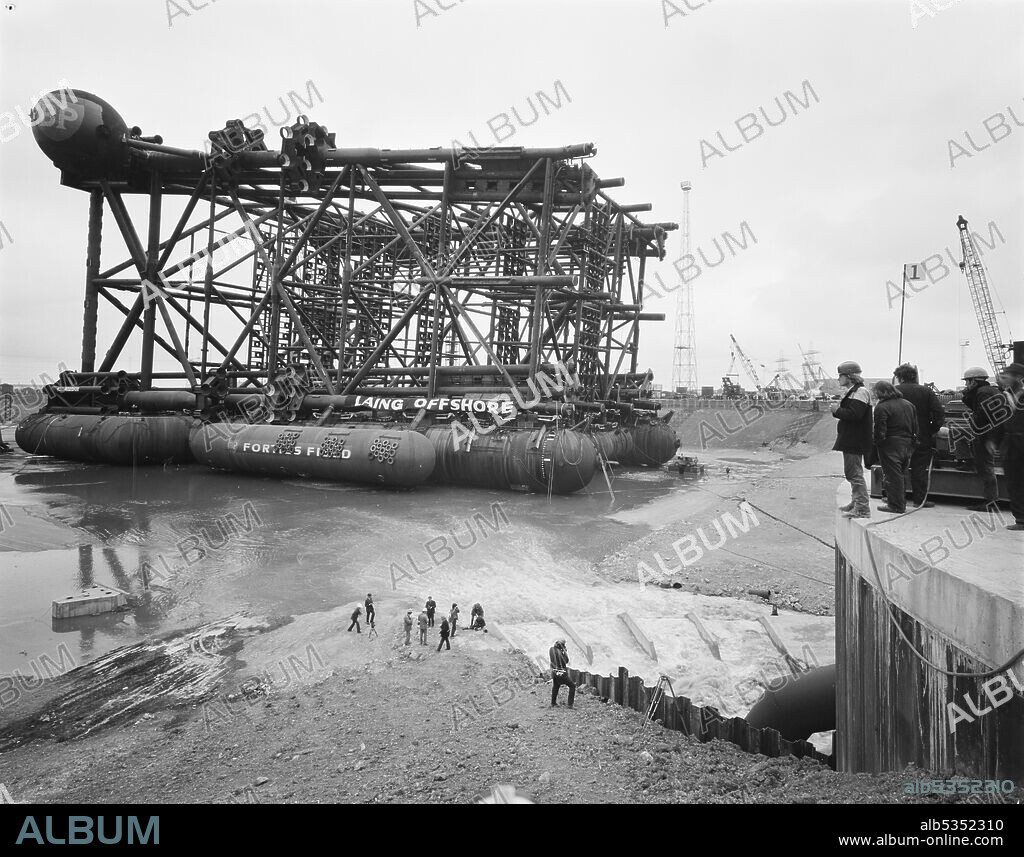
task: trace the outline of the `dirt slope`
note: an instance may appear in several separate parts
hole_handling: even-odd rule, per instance
[[[711,409],[686,413],[677,412],[669,423],[680,438],[682,450],[700,455],[702,451],[724,449],[754,449],[767,448],[789,455],[800,455],[819,450],[822,440],[820,428],[827,433],[834,430],[831,416],[824,404],[822,411],[814,412],[792,409],[768,410],[750,403],[740,410],[730,409],[725,410]],[[830,447],[834,436],[827,441]]]
[[[576,709],[548,707],[550,686],[532,675],[528,664],[492,639],[462,632],[450,652],[415,646],[410,652],[389,637],[376,646],[353,634],[339,638],[339,647],[348,651],[336,669],[246,694],[225,685],[216,697],[147,713],[127,723],[62,743],[41,737],[0,754],[0,777],[17,800],[49,802],[468,802],[488,793],[497,784],[509,784],[539,802],[903,802],[903,783],[929,775],[914,770],[876,778],[839,774],[810,761],[753,757],[722,741],[705,744],[654,725],[642,730],[638,714],[588,695],[578,695]],[[18,706],[18,717],[45,717],[62,690],[55,686]]]

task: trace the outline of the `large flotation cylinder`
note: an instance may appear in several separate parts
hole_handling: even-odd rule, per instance
[[[180,463],[193,461],[189,446],[189,432],[195,420],[185,415],[134,416],[55,413],[40,413],[28,417],[17,426],[15,441],[25,452],[84,462],[99,462],[123,465],[139,465],[171,462]]]
[[[594,444],[587,436],[572,430],[543,427],[534,429],[497,430],[492,433],[469,437],[453,430],[449,424],[427,428],[426,434],[433,444],[437,459],[434,481],[446,483],[532,492],[550,492],[556,494],[569,494],[584,488],[593,477],[597,464],[597,454]]]
[[[192,432],[190,446],[196,460],[219,469],[279,476],[294,476],[400,487],[411,487],[424,483],[435,469],[435,457],[433,445],[419,432],[391,427],[348,425],[331,427],[263,425],[213,423],[198,425]]]
[[[632,448],[622,462],[627,464],[647,466],[660,466],[672,458],[679,445],[679,441],[674,430],[664,422],[640,423],[627,429],[632,438]]]

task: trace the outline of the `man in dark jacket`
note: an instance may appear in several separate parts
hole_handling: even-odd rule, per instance
[[[910,364],[903,364],[894,370],[894,375],[897,381],[896,388],[907,402],[913,405],[916,410],[919,429],[918,443],[911,453],[910,470],[912,501],[915,506],[933,507],[934,503],[926,500],[929,467],[934,453],[934,436],[943,425],[945,416],[943,407],[934,391],[930,388],[919,383],[918,369]]]
[[[994,468],[994,461],[1001,433],[998,421],[993,419],[995,412],[1003,408],[1005,403],[999,390],[988,382],[988,371],[980,367],[972,367],[964,373],[965,388],[962,394],[962,400],[970,412],[971,445],[976,471],[982,483],[983,503],[967,506],[968,511],[982,512],[995,510],[998,498],[998,486]]]
[[[904,470],[909,462],[919,432],[916,409],[889,381],[878,381],[872,389],[879,403],[874,407],[874,442],[882,468],[887,503],[879,507],[879,511],[901,514],[906,513],[906,506]]]
[[[842,508],[844,517],[870,518],[869,498],[863,470],[863,457],[871,452],[872,444],[872,412],[869,393],[864,386],[860,365],[848,360],[837,367],[840,385],[848,389],[839,404],[832,407],[832,415],[839,421],[837,425],[837,439],[832,449],[843,453],[845,479],[851,484],[852,496],[851,502]]]
[[[358,605],[351,615],[351,623],[347,630],[350,632],[354,627],[357,631],[357,633],[361,633],[359,621],[362,610]]]
[[[427,614],[429,627],[434,627],[435,623],[434,616],[435,618],[436,603],[432,597],[428,595],[428,599],[425,603],[425,607]]]
[[[567,704],[569,708],[573,708],[576,686],[569,677],[567,670],[569,659],[567,652],[565,639],[558,639],[549,651],[549,656],[552,673],[552,685],[551,707],[557,706],[557,697],[561,684],[568,685],[568,700]]]
[[[443,644],[447,650],[451,649],[449,638],[450,630],[448,619],[443,617],[439,628],[440,640],[437,649],[438,653],[441,649]]]
[[[1007,530],[1024,531],[1024,364],[1013,362],[1004,369],[1004,376],[1007,382],[1007,389],[1004,394],[1010,411],[1009,416],[1005,423],[1005,437],[1006,443],[1003,468],[1006,477],[1011,509],[1016,523],[1007,526]]]

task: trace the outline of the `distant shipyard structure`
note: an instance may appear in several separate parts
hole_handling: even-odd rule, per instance
[[[696,348],[696,325],[693,283],[685,272],[690,268],[681,268],[680,272],[681,286],[677,299],[676,322],[674,345],[672,389],[674,393],[696,394],[699,390]],[[690,207],[690,195],[693,184],[689,181],[684,181],[679,184],[683,194],[683,212],[681,226],[680,260],[687,260],[691,254],[690,242],[691,234]]]
[[[678,442],[650,395],[653,376],[637,364],[642,324],[664,316],[643,311],[646,260],[663,258],[668,223],[645,224],[635,216],[651,206],[618,204],[606,192],[624,179],[600,179],[585,161],[596,153],[592,143],[556,148],[338,149],[334,132],[302,115],[281,133],[280,150],[270,150],[261,133],[234,119],[210,135],[210,153],[177,148],[128,125],[108,103],[90,93],[74,90],[40,100],[33,130],[38,145],[61,171],[61,184],[89,194],[89,216],[81,367],[47,388],[47,406],[20,425],[15,439],[25,451],[74,459],[126,464],[197,460],[219,468],[410,487],[428,480],[562,494],[581,489],[606,462],[659,466],[673,455]],[[119,322],[113,339],[98,351],[101,306]],[[138,348],[140,372],[118,371],[127,348]]]

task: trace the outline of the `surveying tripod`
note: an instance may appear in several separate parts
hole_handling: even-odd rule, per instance
[[[673,699],[676,699],[673,686],[668,676],[661,674],[652,694],[651,701],[641,726],[641,731],[645,728],[649,722],[653,720],[657,708],[665,694],[666,690],[666,686]]]

